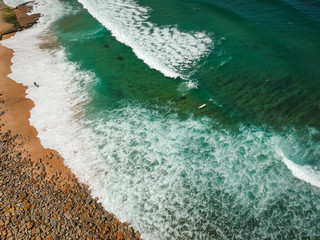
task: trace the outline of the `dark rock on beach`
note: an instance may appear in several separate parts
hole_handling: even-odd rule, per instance
[[[0,39],[1,41],[3,35],[9,34],[26,29],[31,27],[37,22],[40,17],[40,14],[30,14],[30,13],[32,9],[32,2],[28,2],[20,5],[14,9],[9,7],[4,4],[0,5]]]
[[[38,20],[40,18],[40,14],[29,14],[31,11],[33,7],[32,6],[32,2],[28,2],[20,5],[14,9],[13,10],[16,16],[21,28],[24,29],[29,28],[35,24]]]

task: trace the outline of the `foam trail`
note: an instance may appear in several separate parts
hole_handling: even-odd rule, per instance
[[[304,181],[319,188],[320,188],[320,171],[312,167],[307,165],[305,166],[303,166],[296,164],[295,163],[288,159],[283,155],[283,161],[295,177]]]
[[[211,39],[206,33],[200,32],[193,32],[189,33],[180,31],[177,27],[171,26],[162,27],[149,21],[149,9],[138,5],[135,1],[131,0],[78,0],[89,12],[89,13],[110,30],[117,40],[131,47],[136,56],[141,59],[149,66],[161,72],[166,76],[174,78],[179,77],[187,80],[190,70],[197,64],[200,59],[209,54],[212,48],[213,43]]]

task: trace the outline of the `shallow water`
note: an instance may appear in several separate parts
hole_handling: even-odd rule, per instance
[[[299,238],[316,239],[320,236],[319,198],[320,194],[319,159],[320,151],[319,114],[320,98],[319,69],[320,9],[318,1],[178,1],[118,1],[82,0],[52,1],[39,2],[34,9],[43,14],[39,24],[2,43],[15,51],[12,78],[29,86],[28,95],[35,103],[30,122],[37,128],[43,145],[58,150],[79,179],[89,185],[94,196],[98,197],[104,207],[132,225],[141,232],[144,239],[295,239]],[[39,90],[32,87],[35,78],[40,85]],[[206,107],[200,110],[196,108],[205,103]],[[5,2],[12,5],[18,3],[11,0]]]

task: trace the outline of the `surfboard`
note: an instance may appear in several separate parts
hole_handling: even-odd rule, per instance
[[[205,107],[207,105],[205,104],[198,106],[198,109],[201,109]]]

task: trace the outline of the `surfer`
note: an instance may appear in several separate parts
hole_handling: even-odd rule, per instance
[[[210,98],[209,101],[214,102],[212,103],[217,104],[217,102],[212,98]]]
[[[39,86],[35,81],[34,84],[38,89],[39,87]]]

